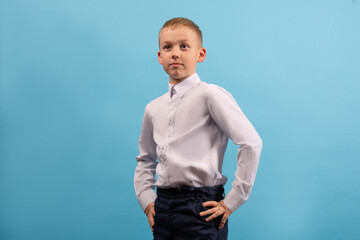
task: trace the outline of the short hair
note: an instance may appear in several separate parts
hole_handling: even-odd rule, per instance
[[[161,33],[164,29],[169,28],[172,30],[182,27],[187,27],[196,32],[200,41],[201,47],[203,43],[202,37],[202,33],[198,25],[197,25],[192,21],[189,19],[182,17],[175,17],[165,22],[159,32],[159,38]]]

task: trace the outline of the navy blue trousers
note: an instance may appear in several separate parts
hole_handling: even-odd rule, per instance
[[[228,233],[228,220],[221,230],[218,228],[223,217],[221,216],[209,222],[204,221],[209,216],[200,216],[199,213],[208,209],[203,207],[201,203],[208,201],[221,201],[224,197],[224,190],[223,186],[214,186],[212,187],[202,187],[198,188],[186,187],[163,189],[157,189],[157,198],[155,201],[155,222],[153,234],[154,236],[154,240],[209,240],[226,240]]]

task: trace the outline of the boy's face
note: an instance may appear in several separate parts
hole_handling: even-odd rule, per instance
[[[161,31],[159,37],[159,41],[160,51],[158,51],[158,58],[159,62],[163,67],[165,71],[169,76],[171,84],[175,85],[194,73],[196,72],[197,62],[201,62],[205,60],[206,54],[206,49],[201,46],[200,40],[198,36],[195,31],[187,27],[181,27],[176,29],[172,29],[166,28]]]

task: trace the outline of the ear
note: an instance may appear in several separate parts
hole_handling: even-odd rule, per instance
[[[162,59],[160,51],[158,51],[158,60],[161,65],[162,65]]]
[[[205,60],[206,56],[206,49],[203,47],[202,47],[199,52],[198,62],[203,62]]]

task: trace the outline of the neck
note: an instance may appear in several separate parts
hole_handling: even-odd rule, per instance
[[[174,79],[170,78],[169,80],[170,84],[174,85],[175,86],[176,85],[185,79],[186,78],[178,79]]]
[[[176,79],[169,77],[169,80],[170,84],[174,85],[174,86],[180,83],[181,82],[185,79],[194,74],[195,73],[191,74],[187,76],[182,78]]]

